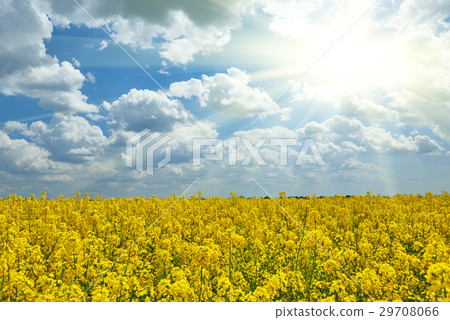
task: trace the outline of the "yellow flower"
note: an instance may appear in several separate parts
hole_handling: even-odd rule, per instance
[[[283,191],[276,200],[255,197],[246,199],[232,192],[230,197],[206,197],[200,192],[190,198],[182,197],[175,203],[176,195],[161,200],[156,197],[110,198],[83,196],[79,192],[73,197],[60,196],[55,200],[48,199],[44,191],[39,199],[33,195],[26,199],[15,193],[0,201],[0,301],[74,301],[102,274],[93,287],[82,297],[81,301],[371,301],[365,290],[378,301],[450,301],[450,246],[449,242],[448,191],[439,195],[400,195],[385,197],[368,193],[364,196],[307,197],[303,199],[288,198]],[[135,241],[151,225],[146,234]]]

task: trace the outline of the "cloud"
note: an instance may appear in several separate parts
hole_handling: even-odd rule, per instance
[[[171,23],[166,27],[155,24],[151,21],[136,17],[128,19],[120,17],[111,22],[112,36],[119,43],[131,46],[132,48],[149,49],[154,49],[154,39],[159,39],[163,41],[158,47],[161,58],[168,60],[177,65],[184,65],[194,60],[194,56],[199,53],[204,55],[220,51],[222,47],[229,42],[231,27],[223,29],[213,25],[205,26],[196,26],[183,11],[177,10],[168,12],[168,19]],[[100,51],[108,45],[102,41]]]
[[[422,135],[418,135],[414,137],[414,143],[416,146],[419,153],[439,153],[439,152],[444,150],[440,145],[439,143],[427,136]]]
[[[398,111],[390,109],[387,107],[378,104],[368,99],[360,99],[354,95],[347,95],[349,96],[344,96],[337,102],[333,106],[339,113],[348,117],[355,117],[364,119],[368,120],[379,121],[389,121],[397,123],[398,126],[400,118],[401,120],[401,116]]]
[[[186,64],[194,60],[194,55],[198,53],[206,54],[221,51],[221,48],[229,42],[231,37],[230,32],[233,27],[229,27],[224,29],[212,25],[205,27],[196,26],[182,11],[177,11],[170,14],[170,19],[174,21],[170,28],[165,31],[163,37],[165,41],[161,46],[160,54],[162,58],[166,59],[176,64]]]
[[[40,122],[35,122],[29,125],[12,122],[8,123],[8,131],[15,135],[21,134],[25,137],[21,139],[13,139],[5,132],[0,129],[0,175],[1,179],[0,190],[1,194],[17,193],[23,196],[30,193],[39,194],[43,191],[48,191],[48,196],[55,198],[61,194],[72,195],[78,190],[88,190],[92,193],[102,193],[99,187],[89,187],[94,186],[103,186],[117,174],[116,168],[118,161],[116,155],[102,154],[104,138],[99,139],[99,135],[95,129],[84,132],[82,127],[86,127],[82,120],[76,117],[65,116],[56,120],[51,124],[44,124]],[[73,130],[66,128],[70,125]],[[91,140],[86,141],[89,135]],[[93,145],[97,144],[97,148]]]
[[[368,152],[383,153],[439,153],[444,148],[436,141],[427,136],[408,136],[400,135],[396,138],[388,131],[383,128],[372,126],[366,126],[360,121],[354,118],[349,118],[338,115],[336,115],[320,123],[313,121],[308,123],[303,127],[296,130],[299,137],[308,137],[316,139],[316,142],[324,148],[318,148],[323,152],[343,152],[350,151],[356,147],[361,147]]]
[[[287,85],[292,85],[290,92],[292,96],[292,102],[301,101],[306,101],[310,100],[321,101],[330,103],[335,101],[338,96],[337,92],[331,88],[327,88],[317,85],[313,85],[308,82],[299,82],[289,81]]]
[[[100,43],[100,46],[98,50],[101,51],[107,48],[109,44],[108,41],[104,40],[103,39]]]
[[[80,68],[81,64],[80,63],[77,59],[73,57],[72,59],[72,63],[76,68]]]
[[[374,169],[376,166],[370,163],[363,163],[358,160],[357,157],[350,157],[352,158],[347,158],[342,164],[340,168],[343,170],[353,170],[357,169],[370,170]]]
[[[153,131],[164,132],[171,131],[175,123],[190,123],[189,114],[180,101],[169,99],[164,93],[147,90],[142,90],[132,89],[127,94],[123,94],[120,98],[111,103],[106,105],[109,113],[110,125],[114,128],[120,128],[129,131],[138,132],[148,128]]]
[[[295,101],[315,100],[335,105],[337,111],[344,116],[353,116],[369,121],[387,120],[398,124],[429,128],[442,139],[450,141],[450,119],[447,115],[450,111],[450,24],[445,22],[449,8],[449,2],[444,0],[434,1],[422,10],[423,2],[416,0],[378,2],[354,27],[341,38],[340,36],[374,1],[341,1],[311,1],[307,2],[285,1],[270,1],[262,5],[262,10],[271,17],[270,29],[274,34],[286,38],[291,43],[290,50],[293,60],[286,55],[287,63],[295,70],[304,70],[319,57],[322,57],[307,73],[305,82],[294,85],[292,95]]]
[[[313,139],[317,145],[321,153],[333,157],[366,153],[389,154],[401,153],[405,154],[410,153],[417,153],[432,154],[441,153],[444,149],[438,142],[425,135],[408,136],[400,135],[396,137],[390,132],[382,128],[374,126],[366,126],[359,120],[337,115],[320,122],[310,121],[302,127],[297,129],[289,129],[285,127],[279,126],[261,129],[259,128],[246,131],[239,131],[233,134],[241,138],[247,138],[255,142],[260,139],[295,139],[301,142],[307,139]],[[268,143],[263,148],[269,147]],[[270,149],[276,150],[277,146]]]
[[[182,97],[188,99],[195,97],[199,99],[200,106],[204,108],[209,108],[222,113],[226,113],[235,116],[247,118],[256,116],[265,112],[269,115],[280,113],[282,116],[282,120],[288,120],[290,108],[281,109],[264,90],[257,88],[249,87],[250,78],[245,71],[235,68],[229,68],[226,73],[218,73],[213,76],[202,75],[201,79],[192,79],[187,81],[177,82],[171,84],[169,93],[176,97]]]
[[[192,138],[219,138],[215,123],[200,121],[198,126],[182,120],[170,122],[165,133],[173,139],[169,142],[172,152],[172,159],[169,165],[161,169],[151,178],[125,166],[125,142],[136,132],[126,130],[120,125],[110,129],[111,136],[106,139],[99,127],[91,125],[82,117],[57,114],[48,124],[38,121],[29,124],[10,122],[5,124],[4,131],[13,134],[20,133],[26,139],[13,139],[0,132],[0,169],[4,183],[26,185],[18,173],[13,177],[7,174],[17,172],[23,174],[31,172],[38,177],[29,184],[33,190],[42,190],[39,181],[53,184],[53,192],[72,194],[77,190],[87,191],[112,196],[136,195],[146,190],[169,195],[174,192],[173,185],[167,181],[183,181],[189,184],[200,176],[202,183],[197,187],[217,195],[229,190],[247,194],[252,187],[237,182],[246,177],[253,177],[273,192],[281,190],[294,190],[294,194],[324,192],[319,186],[332,182],[340,186],[344,183],[351,183],[353,188],[338,190],[354,190],[354,181],[362,181],[368,189],[367,183],[377,183],[385,181],[386,173],[374,164],[358,160],[357,155],[369,154],[375,150],[386,153],[432,153],[441,148],[436,142],[427,136],[397,137],[376,127],[364,126],[359,120],[336,116],[321,122],[311,122],[296,130],[280,126],[236,132],[231,137],[250,140],[253,145],[260,139],[267,139],[260,153],[274,177],[267,176],[267,169],[263,170],[252,160],[249,166],[240,165],[250,153],[243,144],[238,144],[238,166],[228,166],[227,146],[223,161],[204,161],[201,167],[192,166]],[[302,167],[292,165],[298,155],[301,146],[289,148],[289,166],[280,166],[280,147],[269,143],[270,138],[285,138],[303,141],[306,137],[314,139],[326,163],[326,167],[320,167],[309,161]],[[24,159],[15,164],[12,159]],[[379,141],[373,137],[383,135]],[[260,194],[256,188],[255,194]]]
[[[43,65],[35,67],[29,67],[15,72],[0,79],[0,84],[3,94],[8,95],[22,94],[31,97],[39,99],[39,105],[44,108],[49,108],[57,112],[97,112],[98,108],[94,105],[87,103],[87,97],[82,94],[80,90],[86,78],[68,62],[65,61],[60,64],[56,62],[55,63]]]
[[[171,160],[169,164],[171,170],[178,175],[193,171],[194,171],[198,168],[192,166],[193,154],[193,143],[194,139],[202,139],[206,138],[211,139],[216,139],[219,135],[215,127],[215,124],[207,121],[199,121],[198,124],[192,125],[188,123],[175,123],[169,132],[163,134],[171,139],[164,145],[171,148]],[[113,132],[114,138],[113,136],[114,145],[119,148],[123,159],[126,159],[125,148],[126,140],[132,137],[134,134],[130,132],[121,130],[117,130]],[[126,160],[122,160],[121,165],[124,166]]]
[[[382,168],[378,166],[373,163],[367,162],[362,162],[356,157],[358,156],[354,156],[344,160],[338,169],[330,174],[330,179],[337,181],[344,182],[365,181],[365,183],[376,181],[386,181],[386,171]]]
[[[5,171],[16,174],[38,173],[47,172],[53,167],[53,163],[49,159],[49,152],[46,150],[32,143],[30,143],[23,139],[12,139],[4,132],[0,131],[0,171]]]
[[[195,123],[191,120],[189,111],[185,109],[183,105],[179,100],[171,99],[163,92],[157,92],[149,90],[141,90],[133,89],[111,103],[105,103],[105,108],[107,111],[107,118],[111,133],[109,140],[110,147],[117,148],[116,152],[123,153],[125,147],[126,141],[137,133],[145,129],[149,129],[154,132],[162,133],[172,138],[168,144],[172,150],[172,163],[176,164],[192,162],[192,146],[194,138],[209,138],[213,139],[218,137],[215,123],[199,120]],[[180,173],[184,168],[173,166],[172,169]]]
[[[103,149],[107,146],[108,142],[102,131],[98,126],[92,125],[83,117],[77,116],[59,114],[55,114],[51,121],[48,124],[41,121],[34,122],[29,125],[13,121],[5,123],[4,130],[8,132],[18,132],[29,139],[36,144],[48,151],[48,157],[54,161],[73,163],[81,163],[91,161],[97,158],[103,153]]]
[[[350,0],[338,0],[324,1],[320,0],[304,2],[305,1],[294,1],[272,0],[270,1],[261,1],[262,11],[272,17],[269,29],[276,34],[286,37],[293,37],[300,41],[302,41],[309,37],[312,44],[331,44],[335,39],[335,33],[344,28],[358,18],[373,2],[369,0],[358,1]]]
[[[450,12],[450,3],[445,0],[437,0],[424,7],[422,2],[415,0],[405,0],[400,4],[396,19],[398,23],[399,21],[401,27],[417,27],[422,24],[430,25],[430,24],[435,26],[448,17],[448,13]]]
[[[203,26],[214,24],[225,26],[231,21],[239,21],[239,14],[253,2],[240,0],[220,1],[209,0],[203,1],[186,1],[182,0],[156,1],[151,2],[139,0],[134,1],[120,0],[97,0],[93,1],[79,2],[83,7],[95,17],[101,21],[108,20],[115,16],[119,15],[126,19],[129,19],[138,17],[147,21],[151,21],[158,25],[167,26],[172,23],[168,19],[169,14],[176,10],[182,11],[193,21],[197,24]],[[91,20],[74,2],[62,3],[57,0],[35,0],[36,4],[41,8],[48,12],[57,25],[68,25],[70,22],[92,24]]]
[[[87,103],[87,98],[80,90],[86,78],[67,61],[59,62],[57,58],[47,55],[43,39],[50,39],[53,28],[52,24],[45,13],[37,11],[32,1],[8,1],[1,2],[0,19],[0,58],[2,62],[0,66],[0,91],[6,95],[13,95],[20,94],[39,99],[40,106],[62,112],[97,112],[97,106]],[[75,66],[78,61],[74,60]]]
[[[114,39],[120,43],[143,49],[149,49],[154,47],[155,39],[164,40],[159,50],[162,57],[176,64],[186,64],[194,59],[195,54],[206,54],[220,50],[230,39],[230,32],[240,26],[241,14],[247,10],[255,1],[240,1],[236,0],[228,1],[188,1],[178,0],[145,2],[147,1],[103,0],[81,3],[86,10],[101,24],[108,27],[112,32]],[[98,27],[74,2],[69,1],[62,3],[56,0],[36,0],[38,7],[49,15],[53,22],[58,25],[67,26],[71,23],[78,24],[84,24],[90,27]],[[103,40],[99,50],[103,49],[108,45]]]
[[[86,78],[88,82],[93,83],[95,82],[95,77],[92,73],[88,72],[86,74]]]

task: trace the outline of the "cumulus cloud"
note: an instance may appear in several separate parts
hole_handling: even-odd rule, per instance
[[[184,11],[189,18],[197,24],[202,26],[209,25],[213,23],[223,26],[227,24],[231,21],[239,21],[239,15],[252,1],[243,0],[217,1],[212,0],[200,1],[195,1],[173,0],[163,2],[161,1],[143,1],[139,0],[135,1],[117,0],[98,0],[94,1],[81,1],[79,2],[85,9],[102,22],[106,19],[110,19],[115,16],[119,15],[127,19],[138,17],[147,21],[151,21],[162,26],[166,26],[172,24],[167,19],[170,13],[176,10]],[[75,2],[62,3],[57,0],[35,0],[38,6],[46,10],[56,23],[60,25],[67,25],[72,22],[79,23],[85,23],[94,26],[91,21]]]
[[[213,25],[205,27],[200,27],[195,25],[183,11],[177,11],[170,14],[170,19],[174,21],[170,29],[166,30],[163,37],[166,41],[161,46],[160,55],[164,58],[176,64],[186,64],[194,60],[194,55],[198,53],[207,54],[219,51],[229,42],[231,36],[230,34],[232,27],[225,28],[224,30]]]
[[[375,165],[370,163],[365,163],[361,162],[356,158],[358,157],[350,157],[352,158],[347,158],[342,164],[340,167],[342,170],[354,170],[359,169],[368,170],[372,170],[376,167]]]
[[[28,125],[14,121],[6,122],[4,130],[8,132],[18,132],[48,152],[48,157],[55,161],[74,163],[81,163],[90,161],[102,154],[104,148],[108,142],[102,131],[98,126],[91,125],[84,117],[59,114],[55,114],[50,123],[45,123],[41,121],[37,121]]]
[[[59,62],[57,58],[47,55],[43,39],[50,39],[53,28],[52,23],[44,13],[37,10],[32,1],[12,1],[8,0],[0,2],[0,58],[2,62],[0,66],[0,91],[6,95],[20,94],[39,99],[39,104],[44,108],[48,108],[62,112],[97,112],[97,107],[87,102],[87,98],[80,90],[86,78],[68,61]],[[74,59],[74,65],[79,63]]]
[[[99,0],[80,3],[98,22],[110,29],[115,40],[122,44],[130,45],[135,48],[149,49],[154,47],[155,38],[164,40],[159,50],[162,57],[176,64],[185,64],[193,60],[197,53],[206,54],[220,50],[230,39],[230,31],[239,27],[241,14],[255,1],[251,0],[239,1],[186,1],[178,0],[145,2],[147,1],[134,1],[116,0],[112,1]],[[74,2],[62,2],[54,0],[36,0],[37,5],[50,16],[53,22],[59,25],[67,26],[71,23],[84,24],[90,27],[98,27]],[[108,45],[103,40],[99,48],[103,49]]]
[[[87,97],[82,94],[80,90],[86,78],[81,72],[73,67],[70,63],[65,61],[60,64],[55,61],[55,63],[22,69],[15,72],[0,79],[0,83],[3,94],[8,95],[22,94],[31,97],[39,99],[39,105],[45,108],[49,108],[57,112],[97,112],[98,108],[94,105],[87,103]]]
[[[157,92],[149,90],[142,90],[132,89],[127,94],[123,94],[121,97],[110,104],[106,104],[109,113],[110,125],[114,128],[120,128],[129,131],[139,132],[145,129],[149,129],[153,131],[164,132],[170,131],[176,123],[187,123],[193,121],[189,119],[190,113],[184,107],[180,101],[168,98],[163,92]]]
[[[174,165],[171,168],[179,173],[183,171],[183,165],[192,161],[192,149],[193,139],[198,138],[208,138],[213,139],[218,137],[218,133],[216,130],[216,124],[211,122],[198,120],[194,123],[190,117],[190,112],[184,108],[183,104],[179,100],[171,99],[163,92],[157,92],[149,90],[142,90],[132,89],[129,93],[123,95],[111,103],[105,103],[104,107],[107,111],[107,117],[109,125],[111,129],[111,135],[108,141],[110,146],[123,149],[119,151],[122,155],[123,159],[127,156],[123,153],[126,141],[142,130],[148,129],[154,132],[162,133],[171,138],[167,145],[171,147],[172,153],[172,164],[181,164],[181,168]]]
[[[422,24],[433,25],[435,26],[447,18],[450,11],[450,2],[443,0],[437,0],[424,7],[422,2],[415,0],[404,0],[400,5],[397,13],[395,17],[397,24],[399,22],[401,27],[416,27]]]
[[[360,121],[354,118],[349,118],[338,115],[330,118],[320,123],[315,121],[310,122],[296,131],[300,137],[308,137],[315,138],[318,144],[323,147],[323,152],[333,151],[338,152],[356,151],[358,147],[370,152],[383,153],[439,153],[444,148],[436,141],[427,136],[408,136],[400,135],[396,138],[388,131],[383,128],[372,126],[366,126]]]
[[[41,173],[50,170],[53,165],[49,158],[50,153],[46,150],[32,143],[30,143],[23,139],[12,139],[4,132],[0,131],[0,157],[2,160],[0,163],[0,171],[6,171],[12,173],[17,173],[21,174],[26,173]]]
[[[198,98],[201,107],[213,109],[219,112],[241,117],[252,117],[266,112],[266,115],[280,113],[283,121],[289,119],[290,108],[281,109],[264,90],[249,86],[250,78],[245,71],[235,68],[229,68],[226,73],[218,73],[213,76],[202,75],[201,79],[192,79],[187,81],[177,82],[171,84],[169,93],[176,97],[183,97],[189,99],[193,97]]]
[[[8,127],[9,135],[4,131],[0,130],[0,175],[1,179],[0,190],[1,194],[17,193],[23,196],[30,193],[39,194],[43,191],[47,191],[48,196],[55,198],[61,194],[72,195],[79,189],[93,194],[104,193],[106,185],[110,184],[112,177],[117,177],[118,173],[117,168],[123,166],[115,154],[101,154],[104,140],[93,137],[91,138],[101,145],[96,148],[92,140],[85,145],[81,140],[86,139],[86,134],[79,127],[76,132],[64,131],[61,136],[61,130],[55,125],[36,123],[29,125],[9,122]],[[83,123],[78,119],[65,118],[54,121],[59,123],[73,121]],[[22,134],[24,138],[18,139],[11,137],[18,134]],[[80,133],[79,139],[72,135]],[[91,131],[87,135],[92,135],[96,133]],[[73,128],[78,125],[72,124]]]
[[[365,183],[376,181],[386,181],[385,177],[386,173],[382,168],[378,166],[373,163],[360,161],[356,155],[349,158],[345,159],[335,172],[330,173],[330,177],[332,180],[344,182],[347,181],[365,181]]]
[[[344,96],[337,102],[333,106],[339,113],[348,117],[355,117],[369,120],[380,121],[384,120],[394,122],[400,125],[399,120],[401,116],[399,112],[378,104],[371,100],[367,99],[360,99],[354,95],[347,95],[349,96]]]
[[[279,126],[261,129],[259,128],[246,131],[238,131],[234,135],[240,138],[247,138],[255,142],[262,139],[268,141],[263,147],[275,150],[280,147],[274,147],[269,145],[269,139],[293,139],[299,142],[309,139],[313,139],[317,145],[321,153],[331,157],[369,153],[389,154],[396,153],[415,153],[432,154],[441,153],[444,149],[439,143],[428,136],[422,135],[411,136],[395,135],[383,128],[372,126],[366,126],[359,120],[338,115],[320,122],[314,121],[309,122],[302,127],[297,129],[289,129],[285,127]]]
[[[166,146],[170,147],[171,153],[170,169],[178,175],[197,170],[197,168],[192,166],[193,156],[193,143],[194,139],[202,139],[206,138],[211,139],[217,139],[219,135],[216,129],[215,124],[207,121],[199,121],[198,124],[193,125],[188,123],[183,123],[179,122],[174,125],[170,131],[164,134],[172,139],[167,142]]]

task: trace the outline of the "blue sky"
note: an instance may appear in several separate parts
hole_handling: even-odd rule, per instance
[[[364,194],[369,190],[374,194],[419,193],[448,191],[450,148],[450,17],[450,3],[444,0],[432,1],[425,6],[417,0],[344,1],[330,0],[290,1],[273,0],[191,1],[161,1],[89,0],[81,1],[29,0],[22,1],[0,0],[0,198],[15,193],[26,196],[46,191],[49,197],[71,196],[77,191],[107,197],[153,195],[164,197],[180,193],[198,178],[189,193],[226,196],[232,191],[244,196],[267,195],[252,178],[273,195],[285,190],[288,195]],[[171,161],[151,176],[126,166],[126,141],[144,128],[170,136]],[[237,166],[229,166],[226,147],[223,161],[203,161],[201,166],[193,166],[193,138],[238,139]],[[313,139],[326,165],[318,166],[313,157],[302,166],[294,165],[304,139]],[[300,145],[289,147],[288,166],[279,165],[280,148],[270,144],[270,139],[295,139]],[[248,165],[241,165],[250,152],[241,142],[246,139],[254,145],[263,138],[265,142],[258,151],[267,164],[261,167],[253,157]],[[161,160],[163,150],[158,150],[157,158]]]

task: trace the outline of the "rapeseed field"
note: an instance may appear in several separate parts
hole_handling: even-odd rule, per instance
[[[39,199],[33,196],[26,199],[16,195],[0,200],[0,301],[374,301],[450,301],[450,203],[448,193],[383,197],[379,195],[319,197],[289,198],[283,193],[272,199],[257,197],[246,199],[233,194],[229,197],[203,197],[200,193],[191,197],[147,198],[91,198],[87,195],[47,200],[44,192]]]

